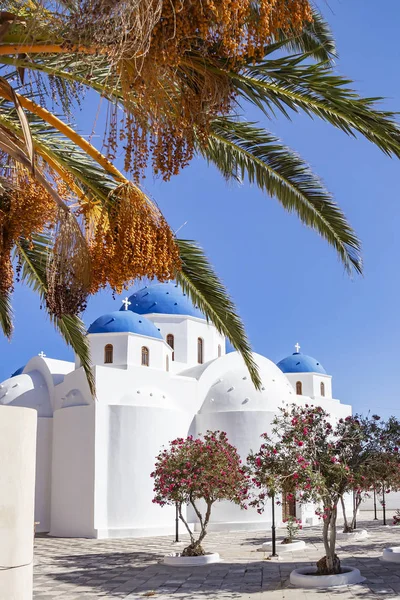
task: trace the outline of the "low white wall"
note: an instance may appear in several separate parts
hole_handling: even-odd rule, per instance
[[[32,575],[34,520],[35,461],[36,453],[36,432],[37,414],[35,410],[10,406],[0,406],[0,454],[1,458],[0,475],[0,596],[1,600],[32,600]]]

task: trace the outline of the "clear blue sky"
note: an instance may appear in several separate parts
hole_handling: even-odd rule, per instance
[[[174,229],[188,221],[180,235],[201,243],[236,302],[255,350],[276,362],[293,351],[298,340],[303,351],[317,358],[333,376],[334,396],[353,405],[355,411],[400,415],[398,380],[400,348],[400,280],[398,262],[400,254],[400,202],[398,180],[400,163],[387,157],[366,141],[352,139],[329,126],[301,115],[289,122],[282,119],[263,123],[307,159],[335,196],[362,240],[366,275],[351,279],[345,274],[332,249],[313,232],[302,226],[296,217],[288,214],[273,200],[247,184],[240,186],[226,183],[214,169],[197,159],[179,176],[168,183],[146,180],[145,188],[157,201]],[[384,107],[400,111],[399,44],[400,4],[398,0],[387,0],[377,9],[376,0],[329,0],[329,4],[321,3],[336,36],[340,55],[337,71],[354,79],[358,90],[365,95],[387,97]],[[14,297],[16,317],[12,343],[0,338],[0,381],[42,349],[50,357],[70,359],[72,355],[46,318],[35,295],[25,288],[17,286]],[[104,312],[119,308],[121,299],[113,300],[110,293],[103,293],[90,300],[84,319],[87,324]],[[90,134],[97,103],[87,104],[77,118],[81,133]]]

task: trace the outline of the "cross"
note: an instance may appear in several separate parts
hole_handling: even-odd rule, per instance
[[[296,343],[295,347],[296,351],[296,353],[299,353],[299,351],[301,347],[299,344],[300,343]]]
[[[128,298],[127,296],[122,302],[125,308],[125,311],[128,310],[129,305],[131,305],[131,303]]]
[[[46,357],[46,354],[42,351],[37,355],[40,356],[42,358]]]

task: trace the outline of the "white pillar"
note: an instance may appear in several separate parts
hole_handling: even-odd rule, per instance
[[[37,410],[19,407],[0,405],[0,598],[6,600],[32,600],[32,578],[33,556],[35,471]]]

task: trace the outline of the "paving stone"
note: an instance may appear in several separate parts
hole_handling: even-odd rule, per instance
[[[316,600],[321,598],[321,590],[298,590],[290,585],[289,576],[293,568],[314,564],[323,554],[320,527],[303,528],[301,538],[307,540],[307,548],[300,554],[293,552],[278,559],[264,560],[266,554],[257,551],[268,536],[265,531],[255,532],[209,533],[205,541],[206,550],[218,551],[224,563],[199,567],[169,567],[162,563],[163,556],[178,550],[171,537],[108,540],[58,539],[40,535],[35,540],[34,583],[34,600],[109,600],[117,598],[135,600],[153,597],[158,600]],[[400,600],[400,567],[379,561],[383,548],[396,543],[397,532],[373,522],[371,513],[369,522],[360,523],[360,527],[369,528],[370,538],[350,545],[339,541],[338,552],[343,564],[359,568],[367,579],[364,584],[335,590],[327,590],[322,593],[324,600],[353,600],[372,600],[383,597]],[[280,530],[277,535],[282,538],[285,532]],[[154,597],[145,594],[154,591]]]

